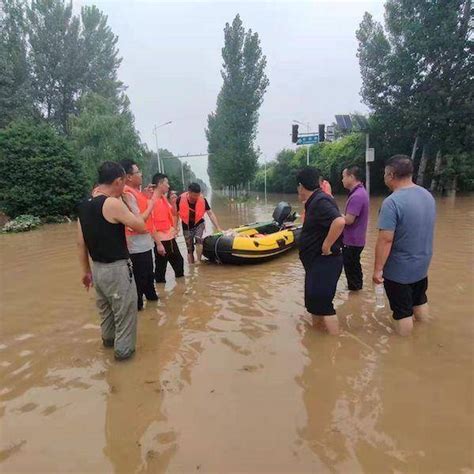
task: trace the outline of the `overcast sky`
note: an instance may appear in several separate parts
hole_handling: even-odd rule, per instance
[[[120,78],[128,87],[127,91],[141,138],[150,148],[155,149],[153,126],[169,121],[174,122],[159,129],[159,146],[177,154],[203,153],[207,151],[207,143],[204,131],[208,114],[215,109],[217,95],[222,85],[220,70],[222,65],[223,27],[239,13],[246,29],[250,28],[259,34],[263,51],[267,58],[267,75],[270,81],[261,111],[256,144],[268,160],[273,159],[278,151],[285,147],[292,147],[290,135],[291,124],[294,119],[311,124],[311,131],[316,130],[319,123],[332,123],[335,114],[366,111],[359,94],[361,83],[357,56],[356,31],[365,11],[370,11],[378,21],[383,19],[383,1],[316,1],[298,2],[216,1],[212,2],[192,1],[163,2],[156,0],[125,0],[103,1],[75,0],[75,6],[95,3],[108,17],[111,28],[119,37],[119,48],[123,61],[120,71]],[[206,180],[206,158],[188,159],[197,176]]]

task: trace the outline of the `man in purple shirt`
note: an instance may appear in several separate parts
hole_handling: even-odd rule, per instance
[[[360,261],[360,256],[365,244],[369,210],[369,196],[361,180],[362,176],[361,169],[357,166],[350,166],[343,170],[342,177],[342,182],[345,189],[349,190],[349,195],[346,205],[344,218],[346,223],[343,235],[343,262],[349,291],[357,291],[363,288],[363,276]]]

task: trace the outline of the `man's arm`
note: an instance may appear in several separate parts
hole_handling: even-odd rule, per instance
[[[344,216],[346,225],[352,225],[360,214],[362,209],[362,205],[363,205],[362,201],[355,196],[350,196],[347,204],[346,213]]]
[[[134,231],[140,233],[144,233],[146,230],[145,222],[141,216],[142,215],[134,215],[122,200],[114,198],[107,198],[103,207],[103,212],[105,219],[111,222],[121,223],[130,228]]]
[[[394,236],[394,231],[388,230],[379,230],[379,233],[376,245],[375,252],[375,259],[373,277],[373,282],[377,284],[383,283],[383,269],[390,253],[392,247]]]
[[[86,289],[89,290],[89,288],[93,286],[91,268],[90,269],[89,255],[88,250],[85,243],[81,226],[79,219],[78,224],[77,243],[79,260],[83,276],[82,277],[82,282]]]
[[[216,216],[210,208],[207,212],[207,214],[209,217],[216,230],[220,232],[222,230],[220,227]]]
[[[394,234],[398,220],[398,214],[396,206],[392,199],[388,198],[383,203],[379,214],[378,223],[379,233],[375,250],[375,259],[373,277],[372,279],[374,283],[379,284],[383,283],[383,269],[390,253],[394,238]]]
[[[129,209],[134,215],[141,216],[144,221],[147,221],[151,213],[156,202],[156,196],[152,194],[152,198],[148,201],[148,205],[146,210],[142,213],[139,212],[138,204],[134,196],[124,192],[123,198],[126,204]],[[147,233],[146,229],[143,233]]]
[[[172,194],[169,200],[170,203],[173,216],[177,216],[178,210],[177,201],[178,197],[176,194]]]
[[[331,248],[332,246],[342,233],[345,225],[345,221],[342,216],[334,219],[332,222],[327,235],[322,245],[322,255],[326,256],[331,255]]]
[[[347,213],[349,214],[343,215],[343,216],[345,220],[345,225],[352,225],[354,223],[357,216],[355,216],[351,214]]]
[[[153,239],[156,243],[157,250],[160,255],[164,256],[166,253],[166,251],[159,237],[159,235],[157,231],[155,230],[154,229],[152,233],[151,231],[151,235]]]

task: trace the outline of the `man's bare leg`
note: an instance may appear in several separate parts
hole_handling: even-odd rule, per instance
[[[411,316],[412,317],[407,317],[400,320],[396,320],[395,322],[396,328],[397,331],[400,336],[409,336],[411,333],[413,329],[413,317]]]
[[[421,305],[413,307],[414,315],[414,320],[418,322],[425,322],[430,320],[428,303],[426,303]]]
[[[337,315],[332,315],[328,316],[323,316],[321,317],[324,323],[324,326],[327,331],[330,335],[339,335],[340,331],[339,329],[339,325]]]
[[[199,244],[196,244],[195,247],[196,247],[197,261],[198,263],[202,261],[203,245]]]

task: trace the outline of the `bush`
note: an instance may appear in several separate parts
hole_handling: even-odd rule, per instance
[[[53,128],[48,125],[24,121],[17,121],[10,124],[7,128],[0,130],[0,168],[2,172],[0,176],[0,207],[5,213],[13,218],[25,214],[29,214],[40,217],[49,216],[63,216],[74,215],[77,202],[84,196],[86,188],[84,175],[81,165],[64,137],[60,136]]]
[[[46,216],[41,219],[42,223],[52,223],[50,224],[57,223],[55,224],[64,223],[70,223],[71,219],[70,218],[66,216],[56,215],[50,215]]]
[[[364,168],[365,145],[363,135],[354,133],[346,136],[334,142],[324,142],[310,147],[309,154],[310,165],[319,169],[325,179],[329,180],[332,186],[333,192],[343,192],[343,187],[341,181],[341,173],[346,166],[356,164]],[[296,177],[299,170],[307,164],[307,152],[306,147],[301,147],[295,151],[288,149],[281,150],[273,161],[267,164],[267,192],[296,193],[297,182]],[[253,183],[253,188],[260,191],[264,190],[264,166],[260,166]]]
[[[22,232],[31,230],[36,228],[42,224],[41,220],[37,217],[30,215],[21,215],[6,223],[1,230],[2,233],[7,233]]]

